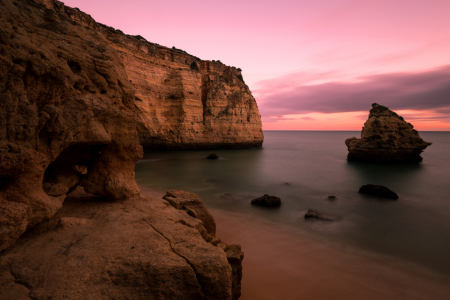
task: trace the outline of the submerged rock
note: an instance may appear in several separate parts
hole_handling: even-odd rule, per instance
[[[214,153],[210,153],[206,158],[207,159],[219,159],[219,156],[218,155]]]
[[[338,198],[335,196],[328,196],[329,201],[330,200],[334,200]]]
[[[365,123],[359,139],[355,137],[349,138],[345,142],[348,148],[348,160],[359,161],[398,162],[418,162],[422,161],[421,154],[425,148],[432,144],[423,140],[419,135],[417,130],[413,129],[413,125],[405,121],[404,118],[384,106],[374,103],[370,112],[368,119]]]
[[[251,204],[253,205],[257,205],[267,207],[277,207],[281,205],[281,199],[275,196],[271,196],[267,194],[266,194],[261,197],[251,200]]]
[[[337,218],[334,218],[330,216],[322,214],[322,213],[315,210],[309,209],[307,213],[305,214],[304,218],[307,219],[314,219],[328,221],[333,221]]]
[[[368,185],[364,185],[359,189],[359,193],[361,193],[389,199],[397,199],[399,198],[397,194],[386,187],[380,185],[366,184]]]

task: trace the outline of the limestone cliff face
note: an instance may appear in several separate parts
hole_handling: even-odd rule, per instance
[[[354,137],[350,138],[345,141],[349,151],[348,156],[348,160],[377,161],[395,162],[402,161],[423,161],[420,155],[425,148],[432,144],[423,140],[419,135],[417,130],[413,129],[413,125],[405,121],[404,118],[384,106],[374,103],[370,112],[368,119],[365,123],[362,131],[360,139]]]
[[[240,69],[227,66],[217,61],[203,61],[178,49],[172,49],[148,42],[143,37],[125,35],[120,31],[96,22],[87,14],[54,1],[38,0],[46,3],[47,7],[54,7],[74,22],[92,29],[104,37],[117,52],[136,91],[134,102],[138,109],[139,123],[139,135],[141,143],[145,148],[158,149],[240,148],[255,147],[261,146],[264,139],[261,124],[261,119],[256,102],[248,87],[244,82]]]
[[[32,1],[19,1],[1,0],[0,21],[0,251],[13,243],[25,230],[50,217],[60,208],[65,198],[78,184],[91,193],[117,199],[137,196],[140,191],[134,179],[134,164],[143,155],[136,130],[137,120],[134,102],[134,89],[115,50],[90,29],[73,25],[70,20],[50,9],[46,9]]]
[[[0,0],[0,299],[235,299],[239,297],[243,255],[238,245],[227,245],[214,236],[215,223],[197,196],[186,192],[172,191],[170,201],[180,206],[175,208],[165,200],[142,196],[134,178],[135,162],[142,157],[142,148],[139,142],[137,109],[135,105],[135,92],[119,53],[105,37],[88,26],[81,26],[66,15],[64,4],[51,0]],[[81,194],[74,197],[74,191]]]

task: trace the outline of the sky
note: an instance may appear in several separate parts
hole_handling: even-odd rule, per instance
[[[65,5],[76,7],[89,14],[97,21],[121,30],[126,34],[141,35],[149,41],[168,47],[174,46],[204,60],[219,60],[227,65],[241,68],[245,80],[257,101],[265,130],[360,130],[368,116],[368,112],[374,102],[387,106],[401,115],[419,130],[450,130],[450,0],[230,0],[226,1],[204,0],[135,0],[121,1],[99,0],[64,0]]]

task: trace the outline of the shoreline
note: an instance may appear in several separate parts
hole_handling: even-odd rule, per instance
[[[217,227],[216,236],[227,244],[240,244],[244,253],[242,287],[242,300],[305,299],[369,299],[378,300],[415,299],[420,300],[430,299],[445,300],[450,298],[450,277],[446,275],[411,262],[400,260],[390,256],[352,247],[347,247],[297,229],[289,225],[272,222],[255,216],[212,208],[207,208],[214,218]],[[161,198],[166,193],[141,186],[142,193]]]
[[[242,288],[242,300],[287,299],[386,299],[450,299],[450,277],[433,271],[421,266],[382,255],[339,245],[320,239],[286,226],[270,222],[251,216],[214,209],[209,209],[216,222],[217,228],[217,236],[225,242],[241,244],[244,254]]]

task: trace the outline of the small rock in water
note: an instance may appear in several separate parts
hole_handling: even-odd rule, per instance
[[[264,195],[264,196],[254,199],[251,202],[252,205],[257,205],[267,207],[277,207],[281,205],[281,199],[275,196],[271,196],[267,194]]]
[[[335,200],[336,198],[336,196],[328,196],[328,199],[331,200]]]
[[[217,159],[220,157],[218,155],[214,153],[210,153],[206,158],[207,159]]]
[[[315,210],[309,209],[307,213],[305,214],[304,218],[307,219],[317,219],[327,221],[333,221],[333,219],[327,216],[326,216],[319,212]]]
[[[366,184],[368,185],[364,185],[359,189],[359,193],[361,193],[390,199],[397,199],[399,198],[397,194],[386,187],[380,185]]]

